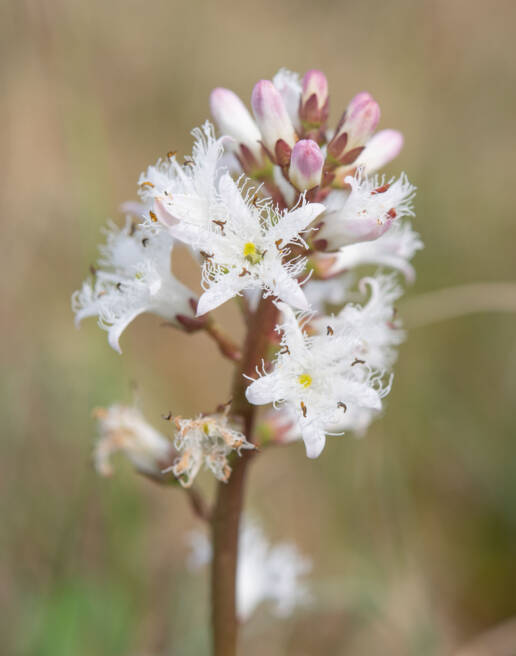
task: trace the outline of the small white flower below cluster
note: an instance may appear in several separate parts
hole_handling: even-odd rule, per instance
[[[107,408],[97,408],[93,414],[98,421],[99,437],[94,450],[94,461],[97,472],[105,477],[113,474],[113,468],[111,464],[111,456],[117,452],[122,452],[139,472],[155,477],[161,478],[163,468],[167,466],[173,458],[174,450],[171,442],[151,426],[136,407],[115,404]]]
[[[302,579],[311,569],[311,561],[300,553],[297,547],[291,543],[270,544],[259,524],[246,518],[240,528],[236,588],[238,617],[242,621],[247,621],[258,606],[264,602],[271,602],[273,613],[279,617],[288,617],[296,607],[307,603],[310,599],[307,585]],[[197,531],[190,533],[191,552],[188,559],[189,566],[193,569],[197,569],[211,561],[212,555],[211,545],[206,534]]]
[[[231,473],[231,468],[228,461],[229,456],[235,451],[240,456],[242,450],[255,448],[253,444],[247,441],[243,433],[229,428],[226,414],[216,416],[206,416],[195,419],[184,419],[178,416],[174,420],[177,431],[174,445],[179,455],[174,462],[166,471],[171,471],[184,487],[190,487],[203,465],[219,480],[226,483]]]

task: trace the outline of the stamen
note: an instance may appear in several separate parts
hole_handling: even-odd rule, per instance
[[[352,367],[358,364],[365,364],[365,360],[359,359],[360,358],[355,358],[351,365]]]
[[[300,404],[304,419],[307,415],[307,407],[303,401],[301,401]]]
[[[390,183],[387,183],[371,191],[371,195],[374,195],[386,192],[390,187],[391,186]]]
[[[334,335],[334,331],[332,327],[328,325],[327,328],[327,336],[332,336]]]
[[[224,229],[225,224],[226,226],[227,221],[223,220],[213,220],[212,222],[218,226],[219,226],[223,235],[225,234]]]
[[[347,406],[344,402],[340,401],[337,403],[337,407],[343,409],[344,413],[347,411]]]

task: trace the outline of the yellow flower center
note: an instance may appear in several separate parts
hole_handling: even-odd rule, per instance
[[[259,252],[255,244],[251,242],[247,242],[244,246],[243,250],[243,254],[246,260],[247,260],[252,264],[257,264],[262,258],[262,253]]]
[[[312,378],[309,374],[305,373],[298,376],[298,381],[299,383],[302,387],[307,388],[312,384]]]

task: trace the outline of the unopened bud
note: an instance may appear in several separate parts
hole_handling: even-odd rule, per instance
[[[249,149],[254,157],[259,161],[262,157],[261,148],[260,144],[261,136],[258,127],[240,98],[231,90],[219,87],[213,90],[210,95],[210,107],[212,115],[218,128],[222,134],[230,136],[236,141],[239,146],[243,145]]]
[[[300,114],[302,121],[310,127],[319,126],[327,121],[328,115],[329,102],[328,89],[328,84],[326,76],[321,71],[315,70],[310,70],[304,75],[302,86],[302,92]]]
[[[377,126],[380,116],[380,109],[378,104],[368,92],[361,92],[352,99],[337,128],[335,135],[329,145],[328,150],[331,156],[343,164],[349,165],[354,163],[364,150],[364,145],[370,138]]]
[[[356,161],[356,166],[363,166],[366,173],[372,173],[382,168],[398,155],[403,146],[404,139],[402,133],[395,130],[387,129],[379,132],[372,137],[367,143],[365,149]]]
[[[289,171],[289,179],[296,188],[301,191],[312,189],[320,184],[324,160],[324,156],[321,150],[315,141],[308,139],[304,139],[297,142],[293,148],[292,153]]]
[[[276,145],[278,141],[284,142],[291,150],[296,141],[296,135],[283,100],[280,94],[271,81],[267,80],[261,80],[255,86],[252,93],[252,106],[255,117],[261,132],[262,139],[265,146],[273,157],[276,153]]]

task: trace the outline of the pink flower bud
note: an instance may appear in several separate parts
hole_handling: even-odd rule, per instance
[[[380,116],[380,109],[378,104],[368,92],[361,92],[352,99],[337,128],[335,135],[329,145],[329,153],[343,164],[353,164],[362,152],[365,144],[370,138],[377,126]]]
[[[403,146],[404,139],[402,134],[395,130],[387,129],[379,132],[370,139],[367,143],[365,149],[356,161],[356,166],[364,166],[366,173],[372,173],[382,168],[398,155]]]
[[[328,114],[329,99],[328,94],[328,83],[325,75],[321,71],[315,70],[310,70],[305,75],[303,79],[300,115],[303,121],[312,125],[319,125],[323,123],[327,120]]]
[[[217,126],[221,133],[231,137],[240,145],[246,146],[256,158],[261,158],[261,148],[260,143],[261,137],[259,129],[241,99],[231,90],[219,87],[213,90],[210,95],[210,107],[212,115]]]
[[[309,190],[319,185],[321,180],[322,171],[325,158],[321,150],[315,141],[308,139],[304,139],[297,142],[292,151],[289,173],[289,179],[299,191]]]
[[[294,145],[296,140],[296,135],[283,100],[280,94],[271,81],[267,80],[261,80],[254,87],[251,100],[253,111],[257,122],[261,132],[263,143],[273,156],[275,153],[276,143],[280,140],[284,141],[291,149]]]

